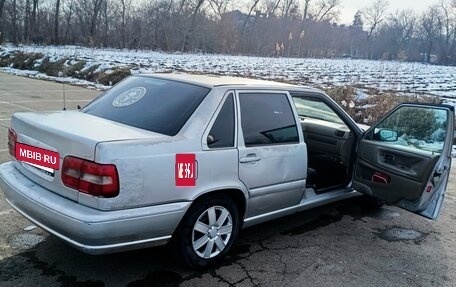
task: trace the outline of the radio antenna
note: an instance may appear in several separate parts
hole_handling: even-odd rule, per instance
[[[63,109],[65,112],[66,108],[66,98],[65,89],[65,85],[63,81],[62,80],[63,94]]]
[[[63,109],[65,112],[66,108],[66,101],[65,86],[64,81],[61,79],[63,94]],[[60,79],[63,75],[64,74],[60,71],[58,74],[58,75]]]

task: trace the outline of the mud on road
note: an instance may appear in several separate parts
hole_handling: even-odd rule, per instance
[[[239,241],[221,266],[203,271],[189,270],[171,256],[168,246],[101,256],[90,256],[75,250],[56,238],[33,226],[9,206],[0,191],[0,286],[456,286],[456,280],[456,186],[456,166],[453,170],[442,215],[436,223],[390,206],[377,210],[368,209],[360,197],[321,207],[266,223],[241,231]],[[6,133],[11,113],[18,110],[49,110],[61,108],[61,85],[0,74],[0,163],[7,160]],[[67,86],[67,97],[72,105],[83,104],[97,95],[96,91]]]

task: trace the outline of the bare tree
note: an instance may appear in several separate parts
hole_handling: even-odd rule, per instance
[[[440,48],[439,55],[442,61],[446,62],[447,61],[451,62],[455,61],[451,59],[454,53],[456,37],[456,1],[454,0],[450,2],[445,0],[441,0],[439,4],[436,8],[438,12],[439,39],[439,46]]]
[[[26,43],[28,43],[30,40],[31,33],[30,29],[31,25],[30,21],[31,17],[30,12],[30,0],[26,0],[25,5],[24,25],[23,35],[24,41]]]
[[[377,0],[368,6],[362,11],[364,23],[367,24],[368,28],[368,39],[370,39],[376,31],[380,24],[383,22],[385,14],[388,8],[389,4],[390,3],[386,0]]]
[[[310,1],[311,0],[305,0],[304,3],[303,21],[304,22],[307,18],[309,9]]]
[[[56,0],[55,10],[54,25],[54,43],[55,45],[59,44],[59,20],[60,4],[60,0]]]
[[[426,53],[425,57],[427,62],[431,62],[431,56],[433,52],[434,47],[434,43],[437,37],[439,32],[439,13],[437,7],[431,7],[425,12],[423,14],[421,18],[421,26],[426,42]]]
[[[179,8],[177,14],[177,15],[181,15],[184,9],[184,8],[187,4],[187,0],[180,0],[180,3]]]
[[[36,39],[35,38],[37,35],[37,27],[38,29],[37,20],[37,12],[38,8],[39,0],[32,0],[32,5],[31,24],[31,38],[34,43]]]
[[[369,48],[369,58],[372,58],[372,38],[374,34],[377,30],[382,22],[384,21],[384,17],[390,3],[386,0],[375,0],[372,4],[368,6],[362,11],[364,23],[368,25],[368,31],[367,40]]]
[[[316,22],[320,22],[324,20],[331,21],[337,20],[338,16],[340,12],[338,9],[341,5],[340,0],[319,0],[315,5],[315,7],[313,7],[314,13],[313,17]]]
[[[6,0],[0,0],[0,18],[3,19],[2,16],[3,18],[3,12],[4,8],[5,4],[4,6]]]
[[[94,46],[95,38],[96,28],[101,10],[104,0],[93,0],[93,10],[90,22],[89,37],[89,41],[91,46]]]
[[[7,0],[0,0],[0,43],[2,42],[3,36],[3,19],[5,18],[3,18],[5,2]]]
[[[303,42],[306,27],[307,19],[309,11],[310,1],[312,0],[304,0],[304,9],[301,23],[300,32],[300,39],[298,53],[298,57],[301,57],[302,44],[302,40]]]
[[[65,11],[65,26],[64,43],[71,43],[75,42],[69,39],[70,33],[71,29],[72,31],[72,26],[71,24],[73,19],[73,15],[74,1],[76,0],[72,0],[68,3],[67,3]]]
[[[438,59],[439,63],[456,64],[456,0],[432,0],[436,4],[419,16],[411,11],[405,10],[386,15],[388,0],[373,0],[362,12],[355,15],[353,25],[337,25],[341,0],[245,0],[241,1],[225,0],[42,0],[0,0],[0,41],[10,41],[14,43],[47,43],[115,47],[135,49],[143,48],[170,51],[200,51],[269,56],[273,55],[323,57],[340,57],[346,55],[363,58],[381,59],[423,60],[424,53],[427,61]]]
[[[191,17],[191,22],[190,26],[186,26],[185,32],[183,40],[182,48],[182,52],[188,51],[187,50],[187,46],[189,41],[189,37],[190,35],[193,36],[194,30],[196,23],[196,18],[205,0],[197,0],[193,9]]]
[[[127,25],[127,13],[128,15],[130,8],[131,10],[131,4],[132,0],[120,0],[121,10],[121,36],[120,43],[121,47],[125,47],[126,45]]]
[[[17,44],[18,42],[18,16],[17,5],[17,1],[15,0],[13,0],[12,3],[12,25],[13,30],[11,34],[12,34],[12,39],[11,39],[14,44]]]
[[[251,17],[253,12],[256,8],[260,0],[253,0],[252,5],[250,5],[250,8],[247,15],[246,15],[242,25],[241,33],[241,37],[242,36],[244,32],[248,22],[250,21],[250,17]]]
[[[101,43],[103,47],[107,47],[108,46],[109,38],[108,40],[109,28],[109,16],[111,9],[108,9],[108,1],[104,1],[101,8],[101,14],[100,19],[101,17],[103,25],[102,29]]]
[[[355,14],[353,20],[352,24],[349,28],[350,34],[349,33],[350,43],[350,53],[349,51],[350,56],[355,58],[359,58],[364,56],[364,50],[367,38],[366,35],[367,34],[364,30],[364,24],[361,11],[358,10]]]
[[[294,0],[283,0],[282,5],[282,18],[287,19],[288,19],[290,12],[291,9],[293,4],[294,4]]]
[[[222,15],[227,11],[228,7],[231,3],[231,0],[208,0],[209,5],[212,10],[216,15],[218,20],[221,19]]]
[[[282,0],[267,0],[269,1],[264,1],[264,8],[265,14],[269,17],[275,17],[280,4],[281,4]]]

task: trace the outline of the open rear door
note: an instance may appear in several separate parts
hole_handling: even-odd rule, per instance
[[[393,204],[412,212],[434,220],[438,217],[442,204],[451,166],[451,151],[454,134],[454,108],[446,105],[412,104],[402,104],[395,108],[380,121],[366,132],[360,141],[358,148],[353,180],[353,187],[358,191],[385,201],[389,204]]]

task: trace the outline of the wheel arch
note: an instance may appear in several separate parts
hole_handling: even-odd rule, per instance
[[[242,222],[247,210],[247,199],[246,195],[242,190],[235,188],[226,188],[222,189],[212,190],[201,194],[194,199],[189,209],[194,205],[201,201],[202,201],[210,197],[223,196],[227,196],[232,199],[238,208],[239,214],[239,218],[242,220]]]
[[[189,212],[194,206],[200,202],[212,197],[223,196],[227,196],[234,201],[235,205],[238,207],[240,223],[242,228],[244,217],[247,211],[247,200],[246,193],[240,189],[236,188],[225,188],[221,189],[211,190],[200,194],[195,198],[192,201],[191,205],[187,209],[185,213],[177,227],[175,228],[174,233],[179,229],[182,223],[183,219],[187,217]]]

